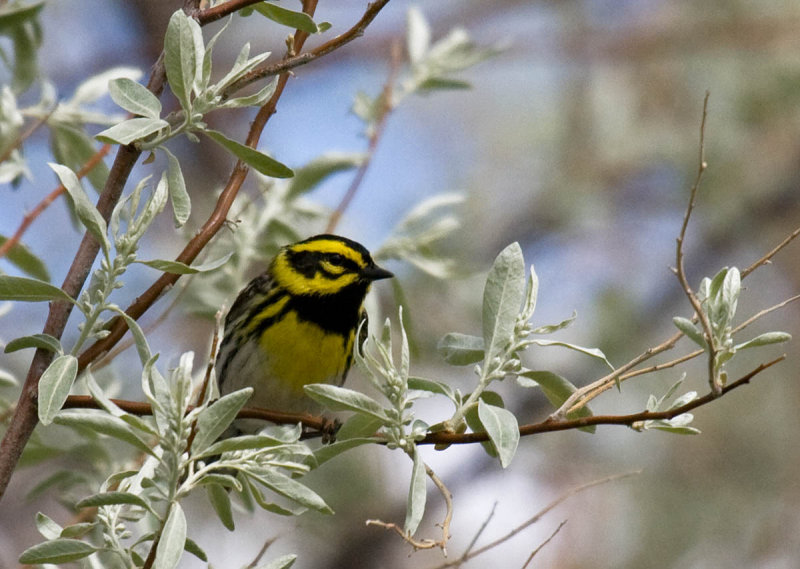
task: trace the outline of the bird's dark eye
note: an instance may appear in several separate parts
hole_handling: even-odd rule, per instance
[[[328,256],[328,260],[331,264],[340,266],[344,264],[345,259],[342,255],[337,253],[333,253]]]

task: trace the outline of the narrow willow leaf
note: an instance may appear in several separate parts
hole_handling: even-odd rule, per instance
[[[320,31],[318,26],[309,15],[303,12],[289,10],[276,5],[265,2],[260,2],[254,5],[255,10],[269,19],[279,24],[314,34]]]
[[[677,316],[672,318],[674,324],[685,336],[704,349],[707,349],[707,344],[703,334],[695,325],[692,321],[686,318]]]
[[[267,100],[273,96],[277,85],[277,76],[259,91],[251,95],[229,99],[217,108],[240,108],[254,106],[262,106]]]
[[[56,174],[70,197],[76,213],[81,222],[100,244],[108,256],[110,245],[107,235],[107,228],[105,220],[95,206],[89,201],[88,197],[75,173],[65,166],[53,163],[47,163]]]
[[[364,153],[328,153],[319,157],[302,167],[297,169],[294,176],[289,183],[288,199],[294,198],[315,188],[324,180],[337,173],[354,169],[362,165],[366,157]]]
[[[49,122],[48,127],[50,131],[50,145],[55,161],[65,165],[76,171],[80,169],[91,158],[96,154],[94,139],[78,126],[62,123]],[[86,176],[96,191],[101,191],[109,174],[108,166],[101,160]]]
[[[248,476],[257,481],[274,492],[298,503],[304,506],[326,514],[332,514],[333,512],[320,496],[308,487],[285,475],[275,470],[260,470],[257,475],[249,471]]]
[[[792,339],[792,335],[785,332],[774,331],[761,334],[758,336],[750,340],[735,346],[734,350],[746,349],[749,348],[790,341]]]
[[[136,263],[140,263],[150,267],[164,272],[176,274],[193,274],[212,271],[222,266],[231,258],[232,253],[229,253],[218,259],[199,265],[190,266],[178,261],[157,259],[153,260],[143,261],[137,260]]]
[[[61,536],[62,528],[61,526],[49,517],[41,512],[36,513],[35,522],[37,529],[43,537],[49,540],[56,539]]]
[[[161,104],[157,97],[144,86],[139,83],[128,78],[119,78],[110,81],[108,86],[110,95],[113,101],[119,106],[135,115],[139,115],[150,118],[159,118],[162,108]]]
[[[75,561],[86,557],[99,550],[88,543],[79,540],[60,538],[38,544],[29,548],[22,553],[18,559],[19,563],[29,565],[50,563],[51,564],[60,564]]]
[[[50,275],[44,262],[31,252],[24,244],[18,242],[11,247],[6,255],[6,259],[29,276],[42,281],[50,281]],[[0,235],[0,246],[6,243],[7,239],[4,235]]]
[[[445,383],[418,377],[410,377],[408,381],[408,388],[412,390],[416,390],[443,395],[455,403],[457,401],[455,393],[451,387]]]
[[[164,129],[169,128],[169,123],[162,119],[142,117],[138,117],[123,121],[97,134],[96,139],[105,143],[126,145],[138,140],[143,139]]]
[[[73,410],[73,411],[61,413],[54,418],[55,423],[60,425],[79,428],[86,428],[117,439],[132,445],[139,450],[152,456],[156,456],[150,446],[133,431],[131,426],[120,418],[104,413]]]
[[[407,32],[406,37],[409,59],[412,65],[418,63],[424,59],[430,47],[431,31],[427,21],[419,8],[413,6],[407,10]]]
[[[484,291],[483,304],[483,334],[485,346],[485,358],[487,362],[501,355],[508,346],[511,339],[516,321],[525,292],[525,272],[524,261],[521,249],[518,243],[513,243],[504,249],[497,257],[488,275]]]
[[[289,569],[293,565],[297,558],[297,555],[293,554],[286,554],[263,565],[259,565],[256,569]]]
[[[453,332],[449,333],[442,337],[437,346],[437,350],[447,363],[454,365],[467,365],[474,364],[483,360],[484,356],[485,344],[484,339],[480,337]]]
[[[63,353],[63,349],[59,340],[51,335],[40,333],[11,340],[5,347],[5,353],[11,353],[22,349],[31,348],[41,348],[59,354]]]
[[[222,486],[218,484],[210,484],[206,486],[207,497],[213,508],[224,527],[230,531],[234,531],[235,525],[232,512],[231,503],[228,491]]]
[[[313,467],[318,467],[329,460],[343,453],[359,446],[376,443],[376,439],[372,438],[357,438],[353,437],[338,441],[339,435],[337,432],[337,442],[323,446],[314,451],[313,460],[307,461]]]
[[[80,523],[76,523],[65,527],[62,531],[60,537],[67,538],[79,538],[84,536],[99,526],[99,523],[82,522]]]
[[[372,416],[384,422],[390,422],[379,402],[364,394],[350,389],[327,384],[310,384],[303,387],[306,394],[313,399],[321,403],[333,411],[352,411]]]
[[[195,34],[200,33],[202,44],[202,35],[197,24],[179,8],[172,15],[168,24],[165,40],[165,66],[167,78],[171,89],[185,111],[191,111],[191,95],[193,84],[197,78],[198,61],[202,64],[203,51],[198,53]]]
[[[50,424],[66,400],[78,371],[78,359],[69,353],[55,358],[42,375],[39,382],[38,413],[40,422],[45,426]]]
[[[173,154],[164,147],[159,147],[166,155],[168,160],[167,175],[169,194],[172,206],[174,223],[176,228],[182,227],[189,218],[191,211],[191,200],[186,188],[185,182],[179,161]]]
[[[43,281],[28,278],[5,275],[0,275],[0,300],[36,302],[45,301],[66,301],[74,304],[75,300],[65,293],[62,289]]]
[[[215,441],[227,428],[235,418],[240,409],[247,403],[253,392],[253,388],[247,388],[225,395],[198,414],[196,432],[192,447],[195,452],[200,453]]]
[[[515,454],[520,439],[518,423],[515,416],[508,410],[486,404],[482,399],[478,401],[478,413],[480,420],[497,451],[501,465],[504,469],[509,465]]]
[[[185,543],[184,548],[186,552],[190,553],[202,561],[207,563],[208,559],[207,555],[205,552],[195,541],[187,537]]]
[[[187,534],[187,525],[185,515],[179,503],[173,502],[171,505],[169,514],[160,537],[156,550],[156,559],[154,565],[155,569],[174,569],[178,564],[183,553]]]
[[[407,500],[407,505],[406,516],[404,526],[404,531],[408,536],[413,536],[417,529],[422,519],[425,510],[427,493],[426,490],[426,484],[427,478],[425,465],[416,446],[415,445],[413,453],[413,462],[412,473]]]
[[[196,458],[218,455],[224,452],[257,449],[278,446],[287,444],[286,442],[267,435],[260,434],[256,435],[242,435],[215,442],[198,452],[196,443],[193,444],[193,456]]]
[[[135,343],[141,363],[144,364],[152,358],[151,352],[144,332],[139,325],[134,319],[121,309],[117,307],[111,307],[111,309],[118,313],[125,321],[134,338]]]
[[[19,383],[15,377],[7,371],[0,369],[0,388],[7,387],[17,387]]]
[[[615,369],[600,348],[587,348],[574,344],[565,342],[548,340],[533,340],[531,343],[542,346],[560,346],[602,360],[612,371]]]
[[[548,371],[526,371],[517,376],[517,383],[524,387],[540,387],[550,403],[557,409],[578,389],[573,384],[563,377]],[[592,412],[587,404],[575,412],[568,414],[568,419],[573,419],[592,416]],[[596,431],[594,424],[586,427],[582,427],[581,430],[592,433]]]
[[[132,493],[119,491],[98,493],[87,497],[79,501],[76,505],[77,508],[95,507],[113,505],[131,505],[140,507],[148,511],[152,511],[151,507],[144,499],[137,495]]]
[[[204,133],[217,143],[224,147],[238,158],[256,170],[265,175],[276,178],[290,178],[295,174],[292,170],[283,164],[272,158],[254,149],[228,138],[221,133],[213,130],[205,130]]]

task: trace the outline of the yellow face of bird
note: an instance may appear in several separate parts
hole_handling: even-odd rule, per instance
[[[368,251],[358,243],[342,237],[331,235],[319,235],[281,249],[271,265],[271,272],[278,285],[293,295],[307,296],[312,295],[317,296],[334,295],[354,285],[361,285],[366,293],[371,281],[394,276],[389,272],[375,265]]]

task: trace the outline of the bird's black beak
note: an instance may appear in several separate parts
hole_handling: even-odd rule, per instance
[[[395,277],[393,276],[395,275],[391,272],[375,265],[371,265],[363,270],[361,272],[362,277],[366,279],[372,281]]]

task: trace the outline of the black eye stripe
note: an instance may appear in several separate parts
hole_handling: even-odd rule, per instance
[[[354,273],[358,273],[361,269],[358,263],[338,253],[325,253],[313,251],[290,251],[288,255],[291,266],[299,273],[307,278],[313,278],[317,273],[321,273],[323,276],[335,278],[343,274]],[[324,268],[323,261],[346,269],[341,273],[333,273]]]

